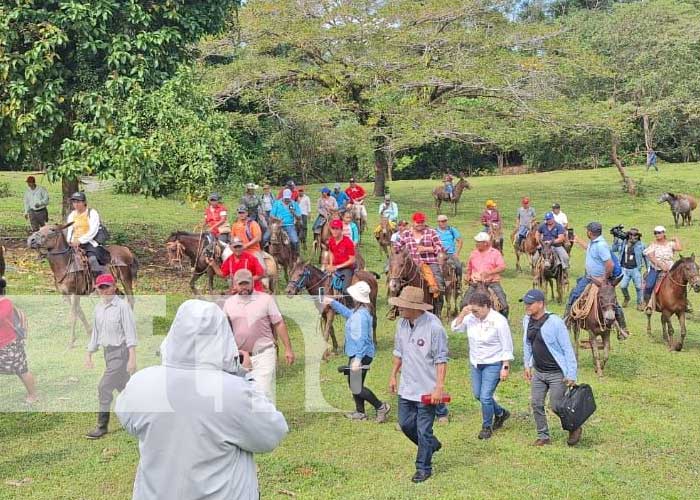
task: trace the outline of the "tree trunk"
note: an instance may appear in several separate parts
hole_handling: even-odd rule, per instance
[[[497,164],[500,176],[501,175],[503,175],[504,165],[505,167],[504,157],[503,153],[498,153],[496,154],[497,158]]]
[[[625,168],[622,163],[618,156],[617,150],[619,142],[619,138],[614,134],[611,140],[611,153],[612,159],[616,167],[622,178],[625,187],[625,191],[632,196],[636,195],[636,187],[634,182],[628,175]]]
[[[387,161],[386,182],[392,182],[393,180],[393,165],[395,158],[395,157],[392,151],[389,151],[386,153]]]
[[[62,178],[62,217],[64,221],[67,216],[71,211],[71,205],[69,199],[73,193],[79,191],[79,182],[78,178]]]
[[[645,140],[646,151],[649,151],[653,149],[653,144],[654,126],[650,126],[650,120],[648,114],[643,114],[642,116],[644,136]]]
[[[373,192],[374,196],[380,197],[385,194],[386,184],[387,160],[385,151],[381,148],[377,148],[374,153],[375,161],[375,175],[374,190]]]

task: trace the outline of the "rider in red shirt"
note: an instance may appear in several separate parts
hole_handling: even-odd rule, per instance
[[[293,180],[289,180],[286,184],[284,188],[283,188],[278,192],[277,199],[283,199],[283,193],[285,189],[289,189],[292,194],[292,200],[298,203],[299,199],[299,192]]]
[[[330,273],[334,273],[342,278],[342,293],[344,294],[352,279],[353,271],[355,263],[355,245],[348,237],[343,235],[343,225],[342,221],[337,219],[332,221],[330,225],[331,231],[331,237],[328,241],[328,247],[332,257],[331,265],[327,266],[325,270]]]
[[[234,237],[231,243],[231,247],[233,252],[219,267],[213,259],[207,258],[208,263],[219,277],[233,277],[236,271],[243,269],[249,270],[253,274],[254,290],[260,292],[265,291],[261,280],[265,277],[265,271],[256,257],[252,254],[243,250],[244,245],[240,238]]]
[[[357,184],[355,178],[350,178],[350,185],[345,191],[353,205],[354,204],[359,204],[361,208],[362,220],[366,222],[367,218],[367,212],[365,207],[363,201],[366,197],[366,193],[363,187]]]
[[[209,205],[205,210],[205,223],[208,228],[210,233],[216,238],[223,242],[228,243],[230,239],[230,226],[227,221],[227,210],[225,206],[220,203],[220,196],[216,193],[212,193],[209,197]]]

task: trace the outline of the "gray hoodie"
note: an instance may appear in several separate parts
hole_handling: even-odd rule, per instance
[[[238,351],[230,326],[223,312],[215,304],[198,300],[188,300],[180,306],[169,332],[161,346],[162,365],[150,367],[137,372],[117,399],[115,411],[124,428],[139,440],[140,460],[134,485],[133,500],[166,499],[181,500],[210,499],[259,499],[254,453],[272,452],[289,431],[284,417],[263,394],[257,391],[252,383],[239,373]]]

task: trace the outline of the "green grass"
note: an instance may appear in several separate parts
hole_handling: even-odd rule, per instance
[[[625,344],[613,340],[613,348],[604,379],[594,376],[589,352],[581,350],[580,381],[592,383],[599,409],[586,426],[580,446],[569,449],[555,419],[549,418],[555,444],[543,450],[528,446],[535,437],[527,384],[522,379],[521,347],[523,306],[516,299],[531,285],[529,275],[515,273],[513,251],[507,247],[504,285],[511,303],[511,323],[516,349],[513,376],[496,391],[499,401],[513,412],[513,418],[488,442],[479,441],[480,411],[470,394],[464,337],[450,334],[451,360],[448,370],[448,389],[453,395],[451,424],[435,429],[445,446],[434,460],[434,478],[420,486],[410,483],[416,449],[394,427],[395,411],[389,424],[351,423],[338,413],[305,413],[303,351],[299,328],[291,329],[299,364],[279,369],[278,404],[289,422],[291,433],[274,453],[257,457],[263,498],[290,498],[285,492],[293,492],[297,498],[543,498],[680,498],[697,497],[700,439],[700,396],[696,386],[700,375],[700,323],[691,317],[685,351],[670,354],[660,340],[659,319],[654,317],[654,337],[646,336],[644,315],[628,308],[627,315],[633,335]],[[94,414],[50,412],[0,414],[0,498],[129,498],[138,455],[136,442],[113,421],[111,434],[99,442],[87,442],[81,436],[94,425]],[[644,174],[640,166],[630,170],[635,180],[643,179],[644,196],[629,198],[621,193],[616,171],[607,169],[471,179],[474,189],[465,193],[457,217],[451,220],[466,237],[465,258],[485,199],[496,199],[510,233],[520,197],[528,195],[540,216],[553,201],[559,201],[579,235],[589,220],[601,220],[607,230],[616,223],[639,227],[648,243],[654,225],[663,224],[680,237],[688,253],[700,248],[699,227],[673,229],[668,206],[655,203],[659,193],[666,190],[700,194],[700,164],[663,165],[661,174]],[[113,232],[125,235],[143,263],[138,293],[168,295],[167,316],[155,321],[155,333],[163,335],[178,304],[188,296],[186,279],[168,270],[160,242],[173,229],[192,229],[202,212],[173,200],[152,200],[103,192],[88,195]],[[82,368],[82,350],[64,351],[68,336],[65,317],[59,312],[31,320],[53,326],[52,333],[32,339],[27,352],[44,398],[38,409],[56,409],[61,404],[50,399],[74,378],[89,388],[81,397],[96,404],[96,384],[100,368],[91,373]],[[50,293],[52,284],[46,264],[9,242],[7,247],[11,293]],[[394,324],[383,319],[386,308],[383,293],[381,299],[378,354],[366,383],[386,400]],[[403,218],[419,208],[434,216],[430,192],[436,181],[400,181],[389,186]],[[9,180],[15,197],[0,198],[0,235],[27,236],[20,209],[24,175],[1,173],[0,180]],[[339,408],[351,409],[352,401],[344,379],[334,371],[342,356],[321,367],[324,398]],[[19,406],[23,393],[18,380],[4,376],[0,388],[0,407]],[[139,354],[139,367],[158,362],[151,349],[162,337],[144,339]],[[362,247],[370,268],[379,271],[383,266],[374,241],[367,238]],[[583,254],[575,249],[572,258],[574,277],[582,272]],[[5,480],[32,478],[27,486],[7,486]],[[377,199],[368,205],[372,224],[376,223]],[[53,200],[58,200],[58,187],[49,185]],[[51,204],[51,218],[55,220],[56,204]],[[553,312],[561,312],[561,306],[552,305]]]

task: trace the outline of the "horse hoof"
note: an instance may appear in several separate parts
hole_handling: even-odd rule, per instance
[[[673,347],[673,351],[677,352],[681,352],[683,345],[679,343],[676,343]]]

